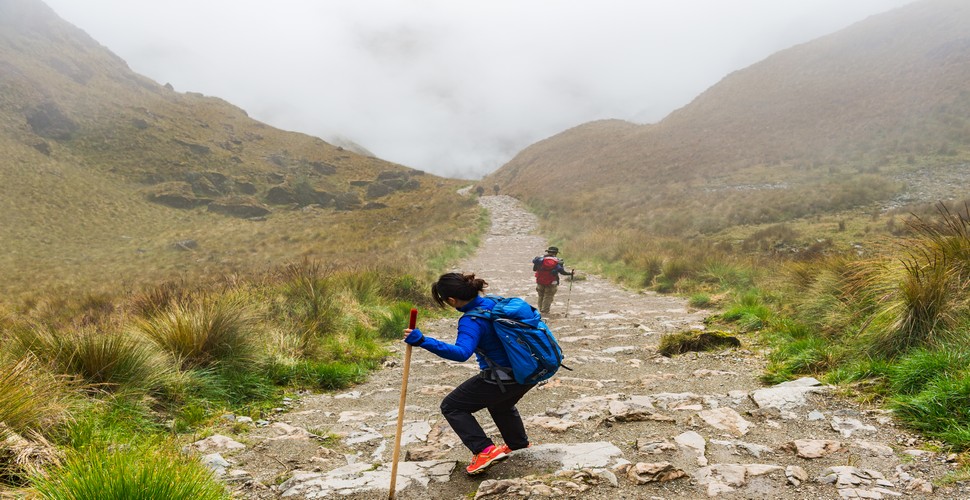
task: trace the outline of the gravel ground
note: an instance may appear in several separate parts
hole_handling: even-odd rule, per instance
[[[765,361],[741,336],[742,348],[664,358],[655,352],[662,333],[702,328],[707,311],[690,309],[682,298],[633,292],[579,269],[577,282],[563,282],[547,321],[560,340],[572,371],[563,370],[548,384],[529,392],[518,406],[523,417],[561,415],[565,405],[593,396],[612,396],[619,399],[668,393],[694,393],[701,408],[731,407],[753,425],[744,436],[730,435],[707,424],[698,417],[698,408],[657,409],[673,421],[618,421],[605,414],[587,419],[576,419],[566,432],[556,432],[535,424],[526,424],[533,444],[610,442],[622,451],[623,458],[633,463],[669,461],[688,475],[673,481],[637,485],[620,472],[617,486],[598,484],[582,492],[566,489],[554,495],[581,498],[707,498],[708,492],[695,475],[702,465],[679,454],[646,455],[638,453],[637,440],[667,440],[692,430],[708,441],[704,460],[713,464],[761,464],[802,467],[810,478],[796,487],[777,474],[771,480],[748,477],[732,492],[719,493],[720,498],[764,498],[821,499],[846,497],[846,491],[816,480],[828,466],[851,466],[880,472],[893,484],[878,495],[914,498],[970,498],[970,488],[959,484],[947,485],[930,494],[907,490],[905,481],[896,477],[898,465],[913,477],[935,482],[957,467],[940,454],[911,455],[924,441],[898,427],[886,412],[860,405],[844,391],[830,390],[810,395],[806,404],[782,415],[760,409],[747,394],[764,387],[758,379]],[[248,446],[245,450],[225,455],[235,470],[245,470],[233,485],[239,498],[276,498],[278,485],[297,471],[328,471],[352,462],[390,463],[402,375],[403,343],[389,359],[388,367],[372,375],[368,381],[343,394],[305,394],[276,420],[330,439],[277,439],[268,426],[232,437]],[[420,349],[413,349],[405,421],[417,428],[433,429],[428,439],[439,451],[436,457],[458,462],[448,481],[407,488],[397,498],[463,499],[473,497],[484,480],[548,475],[557,468],[528,453],[517,453],[480,476],[468,477],[462,472],[470,457],[441,418],[437,408],[445,393],[478,370],[473,360],[453,364]],[[455,270],[475,273],[489,282],[489,293],[536,300],[530,260],[543,251],[547,242],[532,233],[536,220],[508,196],[481,197],[494,222],[481,250]],[[782,447],[797,438],[836,440],[846,444],[843,450],[821,458],[805,459]],[[418,322],[428,336],[453,340],[457,314],[447,319]],[[876,429],[844,437],[832,429],[832,419],[836,416],[855,419]],[[875,457],[853,445],[858,439],[891,447],[889,456]],[[758,458],[726,443],[739,441],[765,447]],[[340,498],[388,498],[386,491],[358,492]],[[370,432],[381,437],[353,445],[353,437]],[[427,444],[420,442],[406,445],[401,458]],[[569,248],[561,252],[569,267]],[[814,410],[825,418],[808,419]],[[508,494],[488,498],[516,497]]]

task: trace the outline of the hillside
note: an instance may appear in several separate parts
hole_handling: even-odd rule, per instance
[[[132,72],[125,62],[77,28],[65,22],[39,0],[0,0],[0,268],[4,277],[0,291],[7,294],[56,285],[76,289],[129,286],[160,279],[189,278],[268,268],[305,257],[331,264],[373,264],[393,254],[396,262],[425,258],[430,252],[440,251],[458,228],[471,228],[479,214],[473,203],[463,205],[454,193],[457,183],[362,154],[305,135],[279,130],[249,118],[245,111],[217,98],[171,88]]]
[[[907,195],[914,172],[948,175],[965,173],[970,150],[970,40],[970,5],[958,0],[925,0],[863,21],[834,34],[779,52],[756,64],[733,73],[657,124],[641,125],[611,121],[587,123],[530,146],[487,179],[552,214],[574,221],[598,225],[604,221],[664,234],[713,233],[735,225],[775,223],[859,208],[880,212],[897,196],[920,202]],[[968,194],[962,182],[923,195],[961,198]]]

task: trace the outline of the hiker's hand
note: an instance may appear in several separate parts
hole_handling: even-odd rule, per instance
[[[410,345],[417,346],[424,342],[425,339],[423,333],[418,329],[404,329],[404,342]]]

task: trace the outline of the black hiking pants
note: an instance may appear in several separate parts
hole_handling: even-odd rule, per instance
[[[527,447],[529,442],[522,419],[515,405],[534,385],[521,385],[512,381],[504,384],[504,391],[495,383],[485,380],[480,376],[476,375],[461,384],[445,397],[440,406],[443,415],[468,449],[476,455],[495,443],[485,433],[473,413],[486,408],[507,445],[513,450]]]

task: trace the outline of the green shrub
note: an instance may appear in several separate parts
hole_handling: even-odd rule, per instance
[[[894,393],[908,395],[915,394],[922,390],[928,383],[937,378],[953,376],[967,367],[970,362],[970,354],[965,349],[957,348],[937,349],[918,349],[905,355],[895,363],[889,371],[890,386]]]
[[[772,316],[772,312],[771,308],[765,305],[759,292],[755,290],[746,290],[735,298],[734,304],[729,307],[721,316],[725,321],[737,323],[742,331],[753,331],[762,329],[767,325]]]
[[[109,395],[103,398],[86,400],[84,404],[80,405],[74,416],[67,424],[63,433],[58,436],[58,441],[65,445],[78,449],[90,446],[103,446],[122,441],[127,441],[147,434],[162,433],[166,430],[161,423],[157,421],[157,414],[148,405],[148,400],[137,400],[121,395]]]
[[[78,450],[70,455],[63,466],[49,471],[49,476],[36,476],[33,482],[37,491],[43,498],[57,500],[181,500],[186,499],[207,500],[226,499],[230,497],[224,486],[214,479],[210,471],[195,458],[185,456],[175,450],[160,446],[144,445],[128,445],[109,448],[89,447]]]
[[[871,359],[853,360],[838,366],[828,373],[824,378],[828,383],[837,384],[851,383],[866,380],[878,383],[880,392],[885,392],[885,382],[894,366],[888,361],[883,359]]]
[[[805,324],[790,320],[781,320],[776,323],[771,330],[765,334],[772,349],[768,356],[768,364],[762,379],[768,383],[777,383],[788,380],[800,375],[817,375],[826,370],[836,366],[840,351],[825,338],[817,334]]]
[[[970,374],[965,371],[952,376],[940,376],[927,383],[921,391],[913,395],[900,395],[895,397],[892,404],[898,416],[909,425],[925,433],[930,437],[946,440],[952,445],[962,448],[970,447],[970,442],[963,439],[967,437],[970,424]]]
[[[380,315],[379,319],[378,334],[381,338],[393,340],[401,338],[404,329],[408,326],[412,304],[407,302],[398,302],[391,306],[387,312]]]
[[[680,280],[690,276],[693,271],[693,265],[688,261],[681,258],[669,258],[664,261],[662,265],[660,274],[654,278],[654,290],[661,293],[669,293],[675,291]]]
[[[339,290],[348,293],[351,298],[358,304],[365,306],[379,304],[384,296],[384,284],[383,286],[384,273],[376,269],[358,269],[339,273],[335,276],[336,284]]]
[[[193,369],[179,372],[168,378],[163,391],[158,397],[172,412],[179,413],[187,406],[200,405],[209,413],[215,413],[225,408],[237,409],[254,405],[259,406],[275,399],[279,392],[269,374],[270,370],[266,368],[267,362],[245,368],[224,366]],[[188,422],[189,427],[199,422],[186,417],[182,422]]]
[[[354,363],[337,361],[333,362],[320,362],[305,360],[293,363],[274,363],[269,370],[269,376],[277,385],[304,388],[312,388],[328,390],[342,389],[364,381],[369,367]]]
[[[688,303],[690,306],[698,308],[704,308],[710,306],[712,302],[710,295],[703,293],[695,293],[690,296]]]
[[[293,347],[299,356],[314,357],[319,354],[316,350],[320,344],[320,339],[336,333],[339,329],[340,306],[338,302],[336,287],[331,270],[323,268],[319,263],[305,260],[299,264],[290,265],[283,269],[280,275],[278,285],[280,297],[271,303],[271,316],[277,319],[284,334],[287,338],[284,343]]]
[[[713,283],[724,289],[740,290],[749,289],[754,286],[755,278],[755,271],[754,267],[750,265],[731,263],[722,259],[710,259],[704,266],[700,276],[703,281]]]

